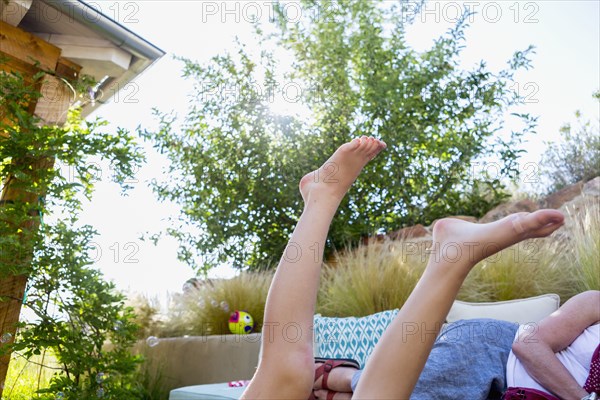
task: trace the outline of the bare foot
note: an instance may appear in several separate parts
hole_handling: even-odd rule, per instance
[[[299,185],[301,194],[306,204],[321,200],[329,199],[339,203],[346,193],[349,188],[356,179],[364,166],[387,146],[383,141],[370,137],[362,136],[342,145],[335,152],[320,168],[305,175],[301,180]]]
[[[439,221],[434,225],[433,234],[434,251],[431,255],[440,256],[447,261],[457,262],[468,261],[471,267],[481,260],[494,254],[499,251],[528,238],[535,238],[548,236],[564,223],[564,215],[558,210],[545,209],[529,213],[525,212],[513,214],[497,221],[485,224],[472,223],[458,219],[446,218]]]
[[[351,400],[352,398],[353,393],[351,392],[334,392],[326,390],[320,389],[321,390],[316,390],[314,391],[315,397],[316,399],[321,400],[327,400],[331,399],[336,400]],[[329,393],[334,393],[333,398],[327,397]]]
[[[352,392],[351,382],[354,375],[358,370],[356,368],[339,366],[330,370],[328,375],[327,384],[328,389],[337,392]],[[314,383],[313,389],[318,390],[323,389],[323,376],[320,376]],[[315,362],[315,370],[323,364],[319,362]],[[326,394],[327,390],[322,390]]]

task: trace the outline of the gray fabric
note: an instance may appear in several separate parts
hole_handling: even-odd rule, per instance
[[[458,321],[446,326],[436,341],[428,360],[410,399],[415,400],[453,400],[460,399],[477,400],[500,399],[502,393],[506,388],[506,365],[513,341],[518,328],[518,324],[490,319],[471,319]],[[352,390],[356,388],[362,371],[357,371],[352,380]]]

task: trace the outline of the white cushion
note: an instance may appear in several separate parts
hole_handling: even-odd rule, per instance
[[[496,302],[473,303],[461,301],[455,301],[447,317],[447,322],[454,322],[462,319],[485,318],[490,318],[523,324],[538,322],[558,309],[560,305],[560,297],[556,294],[546,294],[530,298]]]

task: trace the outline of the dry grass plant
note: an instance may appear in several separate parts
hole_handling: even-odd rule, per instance
[[[585,290],[600,290],[600,215],[598,203],[588,202],[587,206],[569,216],[572,222],[548,238],[523,241],[477,264],[461,288],[458,298],[465,301],[478,302],[500,301],[529,297],[547,293],[558,293],[563,302],[574,295]],[[362,316],[402,306],[419,279],[427,263],[431,241],[425,238],[396,241],[388,240],[360,246],[354,249],[336,253],[332,261],[324,264],[316,312],[328,316]],[[238,310],[248,311],[254,318],[258,332],[262,323],[265,302],[273,272],[245,272],[232,279],[205,281],[201,287],[183,294],[173,295],[165,320],[153,334],[161,337],[191,335],[228,334],[227,321],[231,312]]]
[[[255,332],[259,332],[262,326],[264,309],[268,289],[273,276],[273,272],[242,272],[236,277],[229,279],[217,279],[205,281],[200,287],[188,290],[182,294],[176,294],[172,296],[167,316],[160,336],[204,335],[229,334],[228,321],[231,313],[237,310],[242,310],[247,312],[253,317],[255,325]]]
[[[327,316],[362,316],[390,309],[401,307],[415,286],[425,267],[427,258],[423,250],[430,245],[430,241],[417,239],[413,240],[396,241],[388,240],[368,245],[362,245],[352,251],[341,252],[335,255],[336,263],[325,264],[320,288],[317,312]]]
[[[590,199],[587,203],[585,208],[576,212],[567,208],[567,212],[573,221],[571,229],[572,245],[568,246],[567,250],[564,252],[564,256],[555,260],[559,267],[566,266],[574,270],[574,274],[576,279],[576,286],[578,292],[589,290],[600,290],[600,205],[597,200]]]

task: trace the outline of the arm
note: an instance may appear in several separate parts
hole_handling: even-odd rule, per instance
[[[554,354],[566,348],[588,327],[600,322],[600,291],[588,291],[577,295],[569,300],[555,312],[541,321],[534,339],[523,340],[521,336],[513,345],[513,352],[522,363],[532,377],[541,385],[563,400],[579,400],[588,394],[575,380]]]

